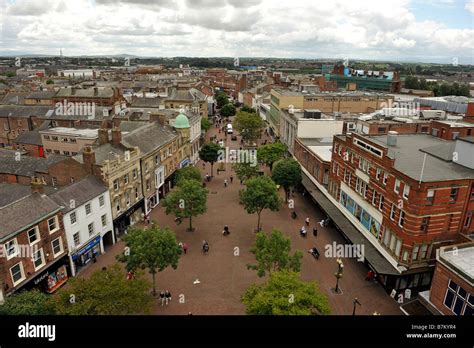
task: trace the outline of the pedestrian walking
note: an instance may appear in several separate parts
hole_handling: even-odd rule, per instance
[[[205,240],[203,240],[203,243],[202,248],[204,253],[207,254],[209,251],[209,245],[207,241]]]
[[[160,295],[161,306],[163,306],[165,302],[165,293],[162,291],[161,290]]]
[[[314,257],[314,258],[319,259],[320,254],[317,248],[315,247],[314,247],[307,251]]]
[[[229,229],[227,225],[225,225],[223,230],[222,232],[224,236],[227,235],[231,234],[230,233]]]
[[[171,300],[172,299],[171,294],[169,290],[166,290],[165,293],[165,300],[167,306]]]
[[[227,179],[224,179],[224,187],[227,187],[228,184]]]
[[[183,243],[183,248],[184,254],[187,254],[188,247],[187,243]]]
[[[309,226],[310,220],[310,219],[308,216],[305,220],[306,226]]]
[[[231,174],[230,179],[231,185],[233,182],[233,177]]]
[[[325,220],[324,219],[319,222],[319,223],[321,227],[325,227]]]
[[[313,230],[313,236],[316,237],[317,237],[317,234],[318,232],[316,227],[314,227]]]
[[[307,232],[304,226],[302,226],[302,228],[300,230],[300,234],[302,237],[306,237]]]
[[[207,182],[211,181],[210,180],[210,177],[208,173],[207,172],[205,177]]]

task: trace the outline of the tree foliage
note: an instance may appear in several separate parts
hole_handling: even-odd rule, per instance
[[[279,160],[284,158],[287,148],[285,144],[279,142],[260,146],[257,150],[257,157],[258,161],[270,167],[272,171],[273,163]]]
[[[303,255],[301,251],[297,251],[290,257],[291,243],[290,239],[284,236],[280,230],[274,230],[268,237],[264,232],[259,232],[254,246],[251,248],[251,252],[255,255],[257,263],[253,265],[251,264],[247,265],[248,269],[257,270],[259,278],[265,276],[267,272],[271,274],[276,271],[289,270],[296,272],[299,272],[301,267],[301,260]]]
[[[202,146],[199,152],[199,156],[202,160],[211,164],[211,176],[213,176],[213,164],[218,160],[221,147],[217,144],[210,142],[212,143],[207,143]]]
[[[252,113],[256,114],[257,113],[255,109],[250,107],[246,105],[244,105],[241,109],[242,112]]]
[[[201,121],[201,130],[204,130],[206,132],[210,129],[211,125],[208,119],[206,118],[202,118]]]
[[[229,103],[228,103],[221,108],[220,112],[221,116],[226,117],[234,116],[236,112],[236,110],[235,106]]]
[[[181,181],[186,180],[195,180],[199,182],[201,182],[202,177],[200,172],[197,168],[192,166],[188,166],[188,167],[181,168],[177,170],[175,176],[176,180],[176,184],[179,185]]]
[[[259,168],[258,165],[254,165],[251,163],[245,162],[241,162],[243,163],[237,163],[233,164],[233,168],[235,172],[238,179],[244,182],[249,179],[258,175]]]
[[[163,201],[163,205],[166,209],[166,214],[174,214],[178,219],[189,218],[189,230],[193,231],[192,221],[192,217],[200,215],[206,212],[207,208],[207,196],[209,192],[207,189],[203,188],[201,183],[195,180],[182,180],[176,188],[169,193],[167,197]]]
[[[287,201],[289,191],[291,187],[295,187],[299,185],[302,179],[302,175],[301,168],[298,162],[293,159],[289,158],[278,161],[275,165],[272,172],[272,179],[278,184],[284,187],[286,195],[285,196]]]
[[[246,305],[246,313],[250,315],[299,315],[330,314],[330,310],[328,298],[320,292],[317,282],[305,282],[300,279],[299,273],[286,271],[279,271],[271,274],[269,280],[263,284],[254,285],[247,289],[241,301]]]
[[[242,203],[246,211],[250,214],[257,213],[258,217],[257,226],[257,232],[260,228],[261,212],[265,209],[269,209],[272,211],[278,211],[280,207],[281,202],[276,185],[268,176],[260,176],[254,178],[248,179],[246,183],[246,189],[239,191],[241,205]]]
[[[50,295],[43,293],[36,289],[33,290],[20,292],[7,297],[6,297],[4,305],[0,305],[0,315],[50,315],[55,314],[55,310],[50,300]]]
[[[127,270],[147,269],[153,278],[153,294],[156,294],[156,274],[161,271],[170,266],[174,269],[177,268],[181,250],[179,246],[174,233],[167,228],[162,229],[154,225],[146,229],[131,228],[129,232],[122,238],[128,247],[123,253],[118,255],[117,259],[122,262],[126,263]]]
[[[221,92],[217,94],[216,93],[216,98],[217,106],[218,108],[222,108],[226,105],[229,104],[229,100],[226,94],[222,92]]]
[[[124,272],[118,264],[116,264],[105,270],[100,270],[93,273],[90,278],[77,277],[70,280],[69,286],[60,290],[52,299],[57,315],[117,315],[146,314],[150,313],[153,303],[153,298],[149,292],[151,284],[144,277],[142,273],[137,272],[134,279],[128,280]]]
[[[234,123],[236,130],[238,130],[242,137],[243,141],[254,141],[260,137],[264,127],[264,123],[261,117],[254,113],[249,113],[244,111],[240,111],[235,118]]]

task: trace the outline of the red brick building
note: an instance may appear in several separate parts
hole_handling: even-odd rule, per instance
[[[470,123],[461,121],[437,121],[433,120],[431,124],[430,130],[430,134],[439,138],[447,140],[453,140],[459,137],[466,137],[474,135],[474,123]]]
[[[470,316],[474,315],[474,261],[474,243],[470,242],[441,248],[437,255],[437,263],[434,274],[431,288],[428,294],[428,307],[434,307],[436,311],[444,315],[463,315]]]
[[[52,99],[53,104],[59,103],[63,103],[67,100],[67,103],[92,103],[96,106],[114,106],[115,102],[119,101],[120,102],[123,98],[120,93],[118,88],[98,87],[88,88],[84,89],[72,87],[68,87],[66,88],[61,88]]]
[[[392,131],[389,135],[377,136],[366,136],[355,134],[338,135],[334,137],[334,144],[328,192],[337,200],[339,209],[347,215],[358,229],[392,265],[400,270],[400,277],[383,277],[382,282],[387,290],[426,289],[430,284],[435,258],[435,250],[444,245],[466,240],[463,236],[474,232],[474,225],[472,217],[474,209],[474,161],[472,156],[474,143],[467,139],[448,142],[432,136],[419,134],[399,135]],[[453,153],[457,153],[454,160]]]
[[[32,183],[32,188],[26,187],[29,192],[25,192],[25,187],[18,185],[1,185],[2,192],[7,193],[0,198],[0,219],[2,227],[0,233],[0,246],[2,254],[0,261],[0,301],[4,301],[4,297],[20,289],[29,289],[37,287],[44,291],[49,293],[53,292],[68,280],[67,261],[67,244],[62,222],[61,207],[48,197],[42,193],[42,183],[36,179]]]

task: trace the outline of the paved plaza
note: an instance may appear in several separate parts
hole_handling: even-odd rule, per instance
[[[186,255],[182,254],[177,270],[169,268],[157,275],[157,289],[171,291],[173,297],[170,305],[162,307],[157,299],[153,314],[175,314],[186,315],[190,312],[195,315],[204,314],[245,314],[245,308],[240,300],[246,289],[252,284],[262,282],[267,278],[259,278],[256,271],[247,270],[247,264],[254,262],[254,257],[249,251],[255,240],[255,230],[257,222],[257,214],[249,215],[239,203],[239,190],[244,188],[231,170],[231,164],[226,164],[226,170],[218,175],[216,171],[218,165],[214,165],[214,177],[207,187],[210,192],[208,198],[207,212],[203,215],[193,218],[194,232],[187,232],[188,220],[179,225],[174,222],[174,216],[167,216],[163,207],[159,206],[153,210],[150,218],[162,227],[168,227],[176,232],[177,240],[188,244],[189,248]],[[333,228],[322,228],[318,223],[324,216],[308,198],[298,193],[293,197],[298,218],[292,220],[289,208],[285,204],[279,212],[263,211],[262,216],[263,231],[269,232],[273,229],[278,229],[291,239],[293,250],[302,250],[303,255],[301,275],[303,280],[319,282],[321,291],[329,297],[332,314],[352,315],[353,301],[356,296],[362,305],[357,307],[357,314],[371,314],[377,312],[383,315],[401,315],[399,307],[395,300],[391,299],[380,285],[365,280],[368,269],[355,259],[344,259],[344,274],[339,284],[343,294],[335,294],[330,290],[335,287],[336,280],[333,273],[337,270],[336,258],[324,258],[324,245],[334,243],[344,243],[342,236]],[[88,276],[92,272],[115,262],[115,255],[123,251],[124,246],[123,242],[119,242],[98,258],[97,263],[91,265],[81,272],[79,276]],[[307,238],[300,237],[299,231],[307,215],[311,219]],[[314,246],[319,249],[321,256],[319,260],[315,260],[307,251]],[[201,246],[204,239],[210,243],[210,252],[206,255],[202,255]],[[210,173],[210,165],[199,162],[197,166],[203,174]],[[232,141],[228,135],[226,145],[232,148],[239,148],[240,141]],[[207,138],[217,134],[218,138],[224,138],[224,134],[218,134],[216,127],[208,131]],[[230,235],[222,236],[223,225],[229,225]],[[318,229],[318,236],[314,237],[311,232],[315,225]],[[224,188],[224,179],[228,179],[229,185]],[[233,183],[229,184],[231,173],[234,177]],[[193,283],[199,279],[198,285]]]

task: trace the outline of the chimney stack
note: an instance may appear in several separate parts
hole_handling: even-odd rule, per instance
[[[35,176],[33,176],[31,180],[31,191],[32,193],[36,193],[43,194],[44,192],[44,187],[43,183],[40,179]]]
[[[86,170],[89,174],[93,174],[93,167],[95,164],[95,154],[91,146],[86,146],[85,148],[84,146],[83,157],[83,162]]]
[[[150,114],[149,121],[152,122],[159,122],[159,124],[163,126],[167,124],[167,118],[165,114],[161,113],[157,113],[155,114]]]
[[[387,145],[390,146],[395,147],[397,144],[398,135],[399,133],[395,131],[389,131],[387,137]]]
[[[121,132],[119,128],[115,127],[112,130],[112,142],[113,146],[120,146],[121,140]]]
[[[100,145],[102,145],[108,143],[109,139],[108,134],[108,130],[105,128],[100,128],[98,131],[99,146]]]

